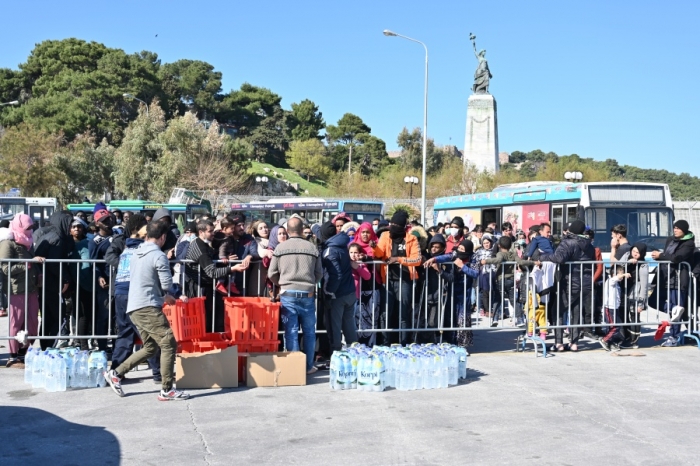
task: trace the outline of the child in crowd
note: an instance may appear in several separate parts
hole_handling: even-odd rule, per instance
[[[372,274],[367,266],[364,262],[366,258],[365,252],[361,245],[357,243],[350,243],[349,250],[353,277],[355,282],[356,297],[358,301],[356,307],[355,318],[358,331],[358,341],[369,346],[373,346],[377,335],[373,332],[362,332],[361,329],[377,329],[375,323],[378,322],[378,314],[373,312],[375,302],[372,291],[373,285],[373,278]],[[370,293],[365,292],[369,288]]]
[[[492,317],[491,309],[492,295],[492,285],[495,280],[497,267],[489,264],[481,265],[481,260],[491,259],[494,255],[492,249],[494,242],[493,236],[485,232],[481,238],[481,247],[475,251],[474,256],[475,260],[480,264],[480,274],[478,279],[479,301],[479,313],[481,317]]]
[[[425,265],[427,286],[427,295],[425,312],[422,312],[419,318],[418,328],[437,328],[440,316],[444,315],[446,307],[448,301],[449,285],[453,280],[453,274],[450,267],[434,262]],[[437,257],[443,255],[446,248],[446,240],[442,234],[437,233],[430,239],[429,248],[431,257]],[[433,343],[437,342],[437,334],[434,332],[417,332],[417,341],[420,343]],[[421,301],[421,310],[423,304]]]
[[[623,321],[623,317],[621,314],[621,295],[620,282],[627,278],[631,278],[631,274],[625,272],[624,265],[615,265],[610,276],[605,283],[604,294],[604,302],[605,316],[607,321],[610,326],[607,335],[598,341],[606,351],[620,351],[620,344],[623,340],[621,328],[616,324]]]

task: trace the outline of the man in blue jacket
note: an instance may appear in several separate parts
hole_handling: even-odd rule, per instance
[[[341,335],[341,328],[347,345],[357,341],[357,332],[355,318],[356,290],[348,248],[349,238],[345,232],[336,233],[336,226],[330,222],[325,222],[321,228],[321,234],[325,241],[322,256],[322,262],[325,280],[324,293],[330,297],[330,322],[331,326],[330,341],[332,351],[342,350]]]

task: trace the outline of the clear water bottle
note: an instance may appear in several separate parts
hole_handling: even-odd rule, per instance
[[[56,391],[66,391],[67,385],[66,359],[60,355],[56,355],[54,362],[54,366],[56,377]]]
[[[441,355],[440,377],[441,375],[440,386],[442,388],[448,388],[449,382],[449,369],[447,355],[444,351]]]
[[[44,375],[44,366],[48,357],[45,351],[39,351],[35,356],[33,363],[32,372],[32,388],[45,388]]]
[[[34,362],[38,350],[36,350],[32,347],[29,347],[27,352],[25,356],[25,361],[24,382],[31,385],[32,379],[33,374],[32,374]]]
[[[462,347],[456,346],[455,349],[458,359],[458,379],[466,379],[467,375],[467,354],[466,349]]]
[[[88,383],[89,388],[102,387],[106,386],[106,380],[103,375],[107,365],[107,359],[104,351],[96,351],[91,353],[88,358],[88,372],[89,376]]]
[[[448,375],[448,385],[458,385],[458,357],[454,349],[447,350]]]
[[[85,351],[80,351],[76,356],[75,360],[74,373],[76,378],[76,382],[74,386],[77,388],[87,388],[89,383],[88,353]]]
[[[361,391],[372,391],[371,363],[370,359],[364,354],[360,354],[357,360],[357,389]]]
[[[339,390],[343,389],[340,374],[342,370],[342,362],[339,351],[334,351],[331,357],[330,361],[329,370],[329,374],[330,386],[332,390]]]
[[[401,391],[405,391],[409,389],[409,376],[407,370],[408,359],[405,355],[401,354],[396,354],[395,362],[395,366],[396,389]]]
[[[57,390],[58,384],[56,368],[56,356],[52,355],[49,355],[44,367],[45,389],[49,392],[56,392]]]

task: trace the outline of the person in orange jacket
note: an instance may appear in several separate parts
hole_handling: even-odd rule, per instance
[[[411,299],[414,284],[418,277],[417,266],[421,266],[422,260],[419,243],[415,236],[406,232],[408,214],[403,211],[397,211],[391,218],[389,231],[382,233],[377,244],[373,249],[375,259],[386,261],[386,265],[380,266],[380,272],[381,280],[384,285],[381,297],[381,304],[380,325],[386,329],[409,328],[412,314]],[[383,332],[383,345],[395,343],[407,344],[408,332]]]

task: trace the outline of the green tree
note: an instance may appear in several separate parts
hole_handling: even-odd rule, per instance
[[[355,147],[353,157],[355,161],[354,164],[363,176],[378,176],[390,162],[387,154],[385,141],[370,134],[362,133],[357,136],[359,145]]]
[[[214,70],[213,66],[203,61],[182,59],[172,63],[165,64],[160,67],[158,75],[162,83],[163,89],[167,97],[168,106],[171,111],[171,115],[183,114],[187,111],[191,111],[201,118],[214,118],[217,110],[221,87],[222,73]]]
[[[292,103],[292,108],[290,121],[291,133],[291,141],[302,141],[310,139],[324,139],[318,133],[326,127],[322,114],[315,103],[310,100],[306,99],[298,103]]]
[[[333,161],[333,169],[338,171],[352,163],[352,154],[355,147],[362,143],[357,137],[362,134],[371,134],[371,128],[364,123],[360,117],[350,113],[346,113],[338,120],[337,125],[328,125],[326,129],[326,136],[331,150]]]
[[[62,140],[62,135],[53,135],[42,129],[23,123],[5,130],[0,139],[0,183],[3,187],[3,191],[12,188],[19,188],[23,196],[48,196],[54,193],[54,188],[61,178],[61,173],[54,168],[53,162],[59,150]]]
[[[134,199],[139,198],[147,200],[150,198],[157,173],[157,164],[163,152],[163,148],[159,138],[160,134],[164,132],[166,128],[165,114],[156,100],[150,106],[150,112],[146,112],[144,106],[140,107],[138,116],[126,129],[122,143],[115,153],[115,181],[116,189],[128,197]]]
[[[160,94],[160,83],[156,73],[159,63],[155,54],[147,53],[128,55],[122,50],[106,48],[103,44],[75,39],[56,41],[49,40],[38,44],[13,78],[11,94],[20,96],[22,106],[4,111],[2,115],[4,125],[15,125],[26,122],[55,134],[62,131],[68,140],[91,129],[99,140],[106,137],[111,141],[118,141],[131,116],[136,115],[125,100],[122,93],[129,92],[147,101]],[[5,83],[0,85],[0,89],[7,87],[7,76],[0,77]]]
[[[78,200],[81,193],[85,191],[96,194],[108,193],[111,197],[115,192],[115,181],[114,177],[115,167],[115,156],[116,148],[108,143],[105,137],[98,145],[93,134],[79,135],[62,150],[56,157],[54,161],[56,168],[64,174],[68,182],[61,194],[64,199]]]
[[[405,169],[414,171],[418,170],[422,171],[423,147],[423,138],[421,128],[414,128],[410,133],[405,126],[397,138],[397,143],[401,149],[401,164]],[[433,139],[428,138],[427,142],[426,159],[426,170],[427,174],[432,174],[437,172],[442,168],[444,161],[445,153],[442,149],[436,148]]]
[[[312,177],[326,180],[330,175],[330,161],[326,147],[318,139],[308,139],[301,141],[292,141],[287,155],[288,161],[290,166],[306,175],[308,182]]]

